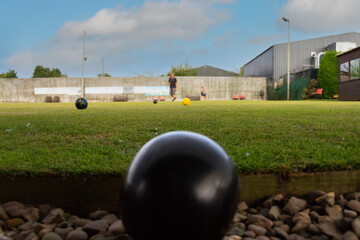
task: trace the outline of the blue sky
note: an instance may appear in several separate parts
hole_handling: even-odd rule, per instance
[[[280,19],[285,16],[290,19],[290,37],[292,41],[343,33],[360,31],[358,11],[360,4],[360,0],[153,0],[149,1],[141,0],[17,0],[0,0],[0,73],[14,68],[20,78],[30,78],[36,65],[59,69],[70,77],[80,77],[82,70],[82,55],[83,31],[86,30],[86,56],[88,60],[85,64],[85,77],[94,77],[102,71],[100,59],[104,58],[106,72],[114,76],[159,75],[167,73],[171,67],[187,63],[194,67],[209,65],[236,72],[243,65],[272,45],[287,41],[287,24]]]

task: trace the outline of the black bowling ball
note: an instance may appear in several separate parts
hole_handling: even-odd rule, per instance
[[[88,103],[86,99],[84,98],[78,98],[75,103],[77,109],[81,109],[79,110],[86,109],[88,107]]]
[[[154,138],[143,146],[133,159],[123,183],[121,195],[121,204],[122,218],[126,229],[134,240],[221,240],[230,224],[237,206],[240,188],[240,179],[236,173],[233,161],[223,149],[214,141],[200,134],[179,131],[167,133]]]

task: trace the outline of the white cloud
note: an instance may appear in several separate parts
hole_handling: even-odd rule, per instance
[[[281,17],[286,17],[290,19],[291,28],[306,32],[316,32],[320,31],[322,32],[334,30],[345,30],[354,31],[359,30],[358,18],[359,19],[360,0],[289,0],[289,2],[281,9],[279,18],[281,22]]]
[[[143,57],[141,52],[149,53],[154,49],[176,47],[172,44],[178,40],[191,41],[197,39],[212,28],[223,23],[231,18],[229,14],[224,10],[216,8],[212,4],[201,1],[195,1],[181,0],[177,2],[169,2],[165,1],[157,2],[147,1],[140,8],[124,9],[120,7],[113,9],[103,9],[99,11],[92,17],[83,21],[72,21],[67,23],[59,30],[54,38],[32,49],[26,51],[9,57],[6,62],[17,69],[22,69],[33,70],[35,66],[41,64],[50,67],[58,67],[66,73],[79,69],[81,65],[83,33],[86,29],[86,55],[88,59],[87,65],[89,69],[93,66],[99,66],[98,61],[100,57],[106,57],[118,63],[128,62]],[[232,2],[232,0],[216,0],[216,2]]]

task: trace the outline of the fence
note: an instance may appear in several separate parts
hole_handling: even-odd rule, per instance
[[[310,78],[300,78],[290,83],[290,99],[293,100],[302,100],[305,88],[309,85],[310,81]],[[286,84],[281,87],[276,89],[270,86],[269,85],[268,89],[269,100],[287,100],[287,84]]]

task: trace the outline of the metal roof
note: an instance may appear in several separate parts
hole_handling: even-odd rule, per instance
[[[234,72],[222,69],[207,65],[206,65],[198,67],[192,69],[194,69],[198,70],[198,76],[238,76],[239,74]]]

